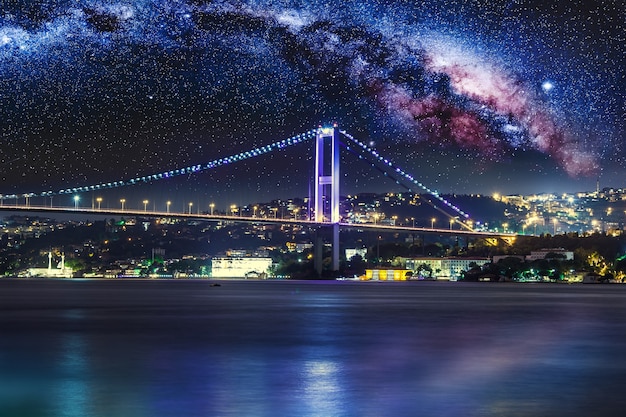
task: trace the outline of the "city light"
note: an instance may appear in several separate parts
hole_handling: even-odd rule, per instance
[[[565,232],[574,228],[576,222],[590,224],[594,211],[600,214],[599,218],[602,230],[621,230],[620,222],[626,224],[622,219],[617,219],[616,213],[626,212],[622,207],[613,206],[595,207],[586,207],[584,212],[574,205],[580,200],[582,205],[587,197],[587,193],[577,193],[575,201],[572,194],[539,194],[525,197],[511,196],[504,196],[499,193],[493,193],[493,199],[517,206],[521,209],[527,209],[529,213],[524,220],[515,218],[512,228],[526,235],[528,226],[532,224],[536,236],[538,223],[543,233],[549,226],[549,222],[553,222],[552,230],[555,235],[559,226]],[[89,186],[62,189],[58,192],[46,191],[39,194],[35,193],[0,195],[0,206],[6,199],[13,199],[17,201],[22,197],[26,199],[26,206],[30,207],[31,197],[42,196],[50,199],[50,208],[55,194],[73,194],[74,209],[80,208],[80,193],[89,191],[93,195],[94,191],[154,181],[180,175],[186,175],[240,161],[287,147],[315,137],[317,130],[311,131],[247,151],[216,159],[206,164],[199,164],[155,174],[135,178],[128,180],[108,182]],[[404,179],[420,188],[439,202],[427,198],[428,203],[446,206],[460,214],[450,221],[450,230],[454,230],[454,222],[459,222],[461,228],[473,230],[468,215],[443,196],[419,182],[412,176],[381,155],[369,145],[364,144],[342,130],[341,133],[347,140],[347,148],[351,146],[359,151],[359,159],[369,159],[371,165],[396,181]],[[277,211],[281,209],[281,218],[289,214],[289,209],[295,221],[301,217],[301,210],[284,206],[279,208],[269,209],[261,209],[261,215],[266,216],[273,214],[277,219]],[[234,208],[230,214],[243,217],[243,212],[256,218],[260,207],[251,205]],[[375,224],[384,219],[384,224],[391,223],[399,224],[396,217],[388,216],[383,212],[368,214]],[[91,198],[91,208],[101,210],[103,197]],[[408,217],[401,223],[415,228],[416,217]],[[121,211],[126,210],[125,199],[120,199]],[[147,212],[148,199],[143,201],[143,211]],[[210,214],[214,215],[214,203],[210,203]],[[188,213],[193,214],[193,204],[189,203]],[[431,229],[434,229],[436,218],[431,219]],[[507,224],[503,229],[508,233],[512,233]],[[480,230],[485,230],[490,227],[483,223]],[[167,202],[167,213],[170,213],[170,202]],[[498,230],[492,224],[490,230]],[[415,192],[407,187],[410,194]],[[202,213],[199,207],[197,213]]]
[[[176,176],[191,174],[245,160],[306,141],[316,137],[318,130],[314,129],[271,144],[217,159],[204,164],[199,164],[186,167],[119,181],[107,182],[86,186],[64,189],[57,191],[47,191],[40,194],[32,193],[33,196],[40,195],[50,197],[54,195],[69,193],[90,192],[97,190],[120,187],[142,183],[147,183]],[[469,218],[468,214],[452,203],[439,195],[438,191],[432,190],[416,180],[413,176],[396,166],[389,160],[380,155],[377,151],[359,141],[344,131],[339,131],[342,135],[360,147],[364,154],[369,154],[377,161],[387,167],[397,175],[422,189],[447,207],[455,211],[465,218]],[[122,202],[122,211],[126,207]],[[148,211],[146,206],[144,211]]]

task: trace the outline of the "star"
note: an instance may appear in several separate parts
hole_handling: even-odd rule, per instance
[[[541,85],[542,89],[545,93],[549,93],[554,87],[553,83],[550,81],[544,81]]]

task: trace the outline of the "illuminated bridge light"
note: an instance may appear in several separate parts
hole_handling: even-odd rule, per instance
[[[204,164],[200,164],[136,178],[105,183],[89,186],[63,189],[57,192],[51,191],[39,194],[44,195],[66,194],[73,192],[86,191],[103,188],[110,188],[136,184],[141,181],[146,182],[210,169],[274,151],[283,149],[288,146],[300,143],[306,140],[317,137],[318,133],[329,135],[333,132],[333,127],[325,127],[321,127],[307,132],[298,134],[291,137],[233,155],[217,159]],[[457,207],[440,197],[436,191],[432,191],[416,180],[409,174],[398,167],[395,167],[391,161],[385,158],[366,144],[356,139],[345,131],[338,131],[344,136],[363,150],[358,156],[359,159],[365,159],[363,154],[367,151],[379,163],[389,167],[401,175],[461,214],[466,218],[470,216],[463,212]],[[17,196],[0,195],[0,198],[17,198]],[[380,169],[374,162],[370,162],[371,168]],[[389,173],[383,171],[384,176],[389,176]],[[346,144],[347,149],[352,150],[350,146]],[[394,179],[396,183],[400,184],[398,180]],[[32,192],[31,196],[37,195]]]

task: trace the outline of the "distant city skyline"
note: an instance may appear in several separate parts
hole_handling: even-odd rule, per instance
[[[625,187],[626,157],[624,146],[625,80],[624,6],[617,0],[588,1],[495,1],[439,0],[427,2],[367,1],[352,5],[336,1],[152,1],[55,0],[42,2],[8,2],[0,15],[0,194],[48,191],[133,178],[202,163],[252,149],[334,122],[441,194],[520,194],[589,191],[597,187]],[[199,199],[223,205],[307,196],[312,168],[312,142],[197,175],[158,182],[145,188],[118,190],[107,201],[122,195],[155,201]],[[342,152],[342,194],[403,190],[349,152]]]

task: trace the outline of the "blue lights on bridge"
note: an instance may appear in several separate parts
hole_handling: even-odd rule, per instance
[[[318,132],[331,134],[335,127],[322,127],[279,141],[257,148],[214,160],[204,164],[199,164],[130,179],[64,189],[55,192],[51,190],[39,193],[32,193],[0,195],[0,200],[16,199],[20,197],[30,198],[35,197],[51,197],[56,195],[73,194],[97,190],[115,188],[143,183],[149,183],[155,181],[212,169],[272,152],[315,138]],[[378,163],[387,167],[408,182],[417,186],[446,206],[465,218],[469,218],[469,215],[453,204],[440,196],[438,192],[430,189],[417,180],[411,175],[382,156],[376,151],[344,131],[339,131],[342,135],[358,146],[363,153],[368,154]],[[385,176],[389,176],[389,172],[380,170]],[[362,155],[358,154],[359,159],[364,159]],[[372,167],[379,169],[372,162]]]
[[[340,133],[353,142],[362,148],[362,150],[369,152],[377,161],[391,168],[395,168],[395,172],[402,176],[411,183],[416,185],[440,201],[440,202],[465,218],[469,218],[470,216],[455,205],[440,196],[437,191],[433,191],[416,180],[410,175],[398,167],[396,167],[388,160],[378,154],[378,152],[372,149],[365,144],[359,141],[345,131],[341,131]]]

